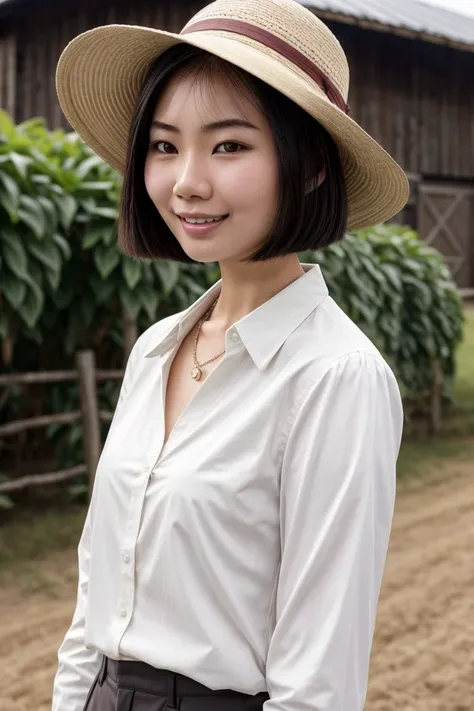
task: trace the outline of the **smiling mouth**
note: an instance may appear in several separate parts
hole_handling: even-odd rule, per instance
[[[192,218],[180,217],[181,220],[189,224],[208,224],[221,221],[227,217],[227,215],[223,215],[221,216],[205,218]]]

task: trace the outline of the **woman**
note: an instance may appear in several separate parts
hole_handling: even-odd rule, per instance
[[[65,49],[57,70],[58,94],[67,119],[100,156],[125,174],[119,221],[119,247],[130,256],[194,262],[219,262],[222,279],[188,309],[151,326],[137,341],[129,359],[118,404],[97,471],[94,490],[79,547],[79,588],[73,621],[60,648],[53,703],[53,711],[155,711],[183,706],[183,710],[361,711],[364,705],[375,616],[393,513],[396,463],[404,418],[395,377],[376,348],[330,298],[319,266],[301,265],[296,253],[342,240],[345,230],[383,221],[401,209],[407,198],[407,180],[399,167],[347,114],[348,70],[344,53],[334,36],[312,13],[290,0],[218,0],[197,14],[179,35],[141,27],[107,26],[82,34]]]

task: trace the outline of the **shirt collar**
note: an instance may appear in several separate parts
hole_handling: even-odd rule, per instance
[[[293,282],[252,312],[234,324],[232,328],[237,331],[247,351],[259,369],[265,369],[292,332],[312,313],[329,293],[319,265],[302,264],[305,274]],[[177,320],[151,352],[147,353],[145,357],[151,357],[162,355],[179,343],[216,300],[220,292],[221,279],[186,310],[180,314]]]

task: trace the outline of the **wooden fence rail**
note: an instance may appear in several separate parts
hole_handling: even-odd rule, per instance
[[[122,380],[124,370],[98,370],[95,366],[95,354],[91,351],[82,351],[76,355],[76,370],[0,375],[0,388],[18,384],[49,383],[69,381],[77,381],[79,386],[81,409],[75,412],[59,413],[10,422],[0,426],[0,437],[13,435],[29,430],[48,426],[52,424],[73,424],[82,420],[83,426],[84,463],[74,467],[47,473],[26,475],[17,479],[0,483],[0,495],[32,486],[61,482],[81,474],[87,474],[89,479],[89,496],[92,491],[93,483],[101,449],[100,422],[112,420],[113,413],[98,409],[97,383],[109,380]]]
[[[9,374],[0,374],[0,386],[8,386],[16,384],[49,383],[67,381],[74,381],[78,379],[79,375],[79,370],[72,370],[68,371],[46,371],[37,373]],[[124,370],[100,370],[95,370],[97,382],[108,380],[120,380],[123,376]]]

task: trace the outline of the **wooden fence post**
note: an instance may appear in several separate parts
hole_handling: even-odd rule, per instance
[[[442,420],[442,402],[443,380],[443,373],[439,360],[432,360],[432,379],[431,402],[430,412],[431,426],[431,431],[434,435],[438,434],[441,428]]]
[[[76,354],[76,365],[78,370],[83,430],[83,439],[85,460],[89,481],[89,501],[91,496],[94,482],[97,465],[99,460],[101,447],[100,423],[96,382],[95,356],[93,351],[83,351]]]

